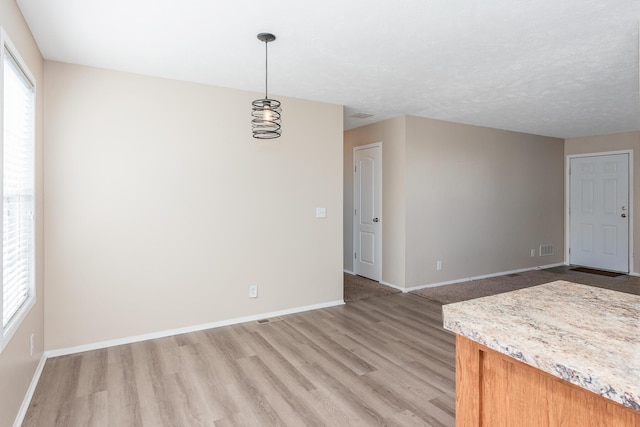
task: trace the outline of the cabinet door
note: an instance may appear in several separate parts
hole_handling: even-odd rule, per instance
[[[603,426],[640,427],[640,413],[589,391],[576,386],[458,335],[456,342],[456,426],[461,427],[555,427],[564,426],[599,427]]]

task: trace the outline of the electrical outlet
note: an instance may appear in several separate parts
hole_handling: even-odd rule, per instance
[[[531,255],[531,257],[535,257],[536,253],[536,249],[531,249],[530,253]]]
[[[249,286],[249,298],[257,298],[258,294],[258,286],[255,284],[253,284]]]
[[[439,271],[443,269],[443,264],[441,260],[438,260],[436,264],[436,268],[438,272]]]

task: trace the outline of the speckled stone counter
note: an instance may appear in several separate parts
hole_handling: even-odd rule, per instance
[[[443,306],[443,319],[445,328],[501,353],[640,412],[640,296],[617,292],[564,281],[556,281],[546,284],[496,295]]]

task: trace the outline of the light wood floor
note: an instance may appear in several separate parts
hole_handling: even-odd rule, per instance
[[[396,294],[354,302],[343,306],[286,316],[261,324],[253,322],[51,359],[47,361],[23,426],[269,426],[276,425],[299,426],[375,426],[454,426],[455,390],[454,358],[456,337],[441,328],[441,304],[412,294]]]

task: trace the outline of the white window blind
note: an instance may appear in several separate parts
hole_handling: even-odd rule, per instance
[[[34,85],[5,43],[3,43],[2,118],[2,197],[3,203],[2,312],[2,329],[4,338],[29,301],[33,299],[34,293],[34,195],[34,153],[35,97]]]

